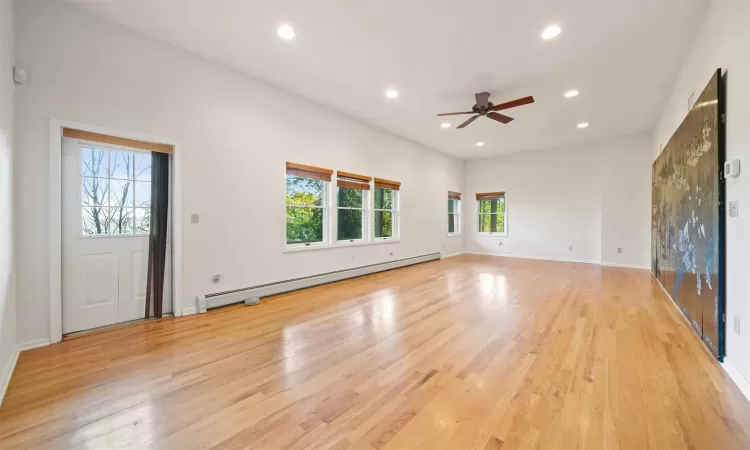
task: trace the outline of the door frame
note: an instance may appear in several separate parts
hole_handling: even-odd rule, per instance
[[[129,132],[120,131],[98,126],[57,119],[50,119],[49,148],[50,158],[49,187],[49,227],[48,231],[49,245],[49,297],[50,343],[59,343],[62,339],[62,168],[62,148],[63,128],[68,128],[149,142],[171,145],[174,149],[173,158],[172,203],[172,250],[173,254],[172,269],[172,280],[173,316],[178,317],[183,315],[182,298],[182,256],[183,252],[182,229],[182,206],[183,202],[182,191],[182,155],[176,140],[151,137]]]

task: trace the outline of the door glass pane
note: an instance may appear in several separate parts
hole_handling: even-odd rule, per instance
[[[455,233],[455,215],[453,214],[449,214],[448,219],[448,232],[451,233]]]
[[[150,208],[135,208],[134,213],[134,222],[133,224],[135,234],[148,234],[150,231]]]
[[[448,211],[449,213],[453,213],[456,211],[455,206],[455,201],[451,199],[449,199],[448,202]]]
[[[151,181],[151,171],[152,161],[151,154],[135,153],[134,156],[134,170],[135,180],[142,181]]]
[[[130,152],[110,151],[109,160],[109,177],[111,178],[123,180],[133,179],[133,154]]]
[[[136,181],[134,184],[135,190],[134,194],[135,202],[135,207],[150,207],[151,203],[151,182],[144,182]]]
[[[288,244],[302,243],[323,242],[323,208],[287,207],[286,212],[286,232]]]
[[[390,189],[377,188],[379,189],[375,189],[375,200],[374,209],[393,209],[393,191]]]
[[[104,235],[109,234],[108,221],[108,217],[109,213],[108,208],[94,207],[82,207],[82,235]]]
[[[109,187],[110,192],[109,197],[109,206],[114,207],[133,207],[133,182],[129,180],[110,180]]]
[[[91,177],[100,177],[105,178],[107,175],[108,165],[107,156],[107,152],[101,149],[85,148],[85,147],[81,149],[81,175]]]
[[[117,208],[109,208],[110,215],[109,220],[109,233],[113,235],[122,234],[133,234],[134,216],[134,212],[132,207],[119,207]]]
[[[365,191],[359,189],[347,188],[338,187],[338,206],[342,207],[355,208],[363,208]]]
[[[338,209],[338,240],[346,240],[363,239],[363,211],[356,209],[351,210],[347,209]]]
[[[81,204],[85,206],[108,206],[108,186],[106,178],[81,178]]]
[[[286,199],[287,205],[314,206],[322,206],[324,193],[324,181],[292,175],[287,175],[286,180]]]
[[[392,211],[375,211],[375,238],[392,237],[393,235],[393,230]]]

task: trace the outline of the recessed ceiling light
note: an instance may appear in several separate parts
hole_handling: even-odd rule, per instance
[[[399,94],[397,90],[393,89],[389,89],[385,92],[385,96],[390,99],[395,99],[399,97]]]
[[[570,90],[565,93],[564,96],[567,98],[571,98],[575,97],[579,95],[579,91],[574,89],[575,90]]]
[[[590,127],[588,122],[578,123],[577,127],[581,129]]]
[[[483,142],[477,142],[476,145],[478,147],[482,147],[486,144]]]
[[[556,37],[560,34],[562,30],[560,26],[556,25],[552,25],[548,27],[542,32],[541,37],[546,40],[552,39]]]
[[[450,128],[451,124],[446,122],[441,124],[441,128]]]
[[[294,30],[290,25],[286,24],[281,24],[277,29],[277,35],[283,39],[287,40],[291,40],[295,38],[296,35]]]

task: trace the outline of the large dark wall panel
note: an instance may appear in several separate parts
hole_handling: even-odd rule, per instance
[[[724,355],[724,263],[723,221],[724,217],[722,163],[724,159],[723,142],[723,97],[721,89],[721,72],[717,71],[687,116],[653,164],[652,171],[652,269],[656,277],[715,356],[721,360]]]

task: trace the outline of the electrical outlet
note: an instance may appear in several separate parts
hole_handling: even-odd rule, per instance
[[[191,214],[191,224],[199,224],[200,219],[200,215],[198,214]]]
[[[571,244],[568,248],[569,251],[572,251],[573,250],[573,246]]]
[[[623,249],[621,248],[617,248],[617,253],[621,254],[622,252],[623,254]]]
[[[218,274],[213,274],[211,277],[211,281],[213,284],[217,284],[219,283],[221,278],[221,274],[217,273]]]
[[[393,257],[394,256],[394,252],[390,252],[390,256]]]
[[[735,333],[740,334],[740,319],[736,314],[734,317],[734,329]]]
[[[498,246],[502,246],[503,244],[503,242],[502,241],[498,241]]]

